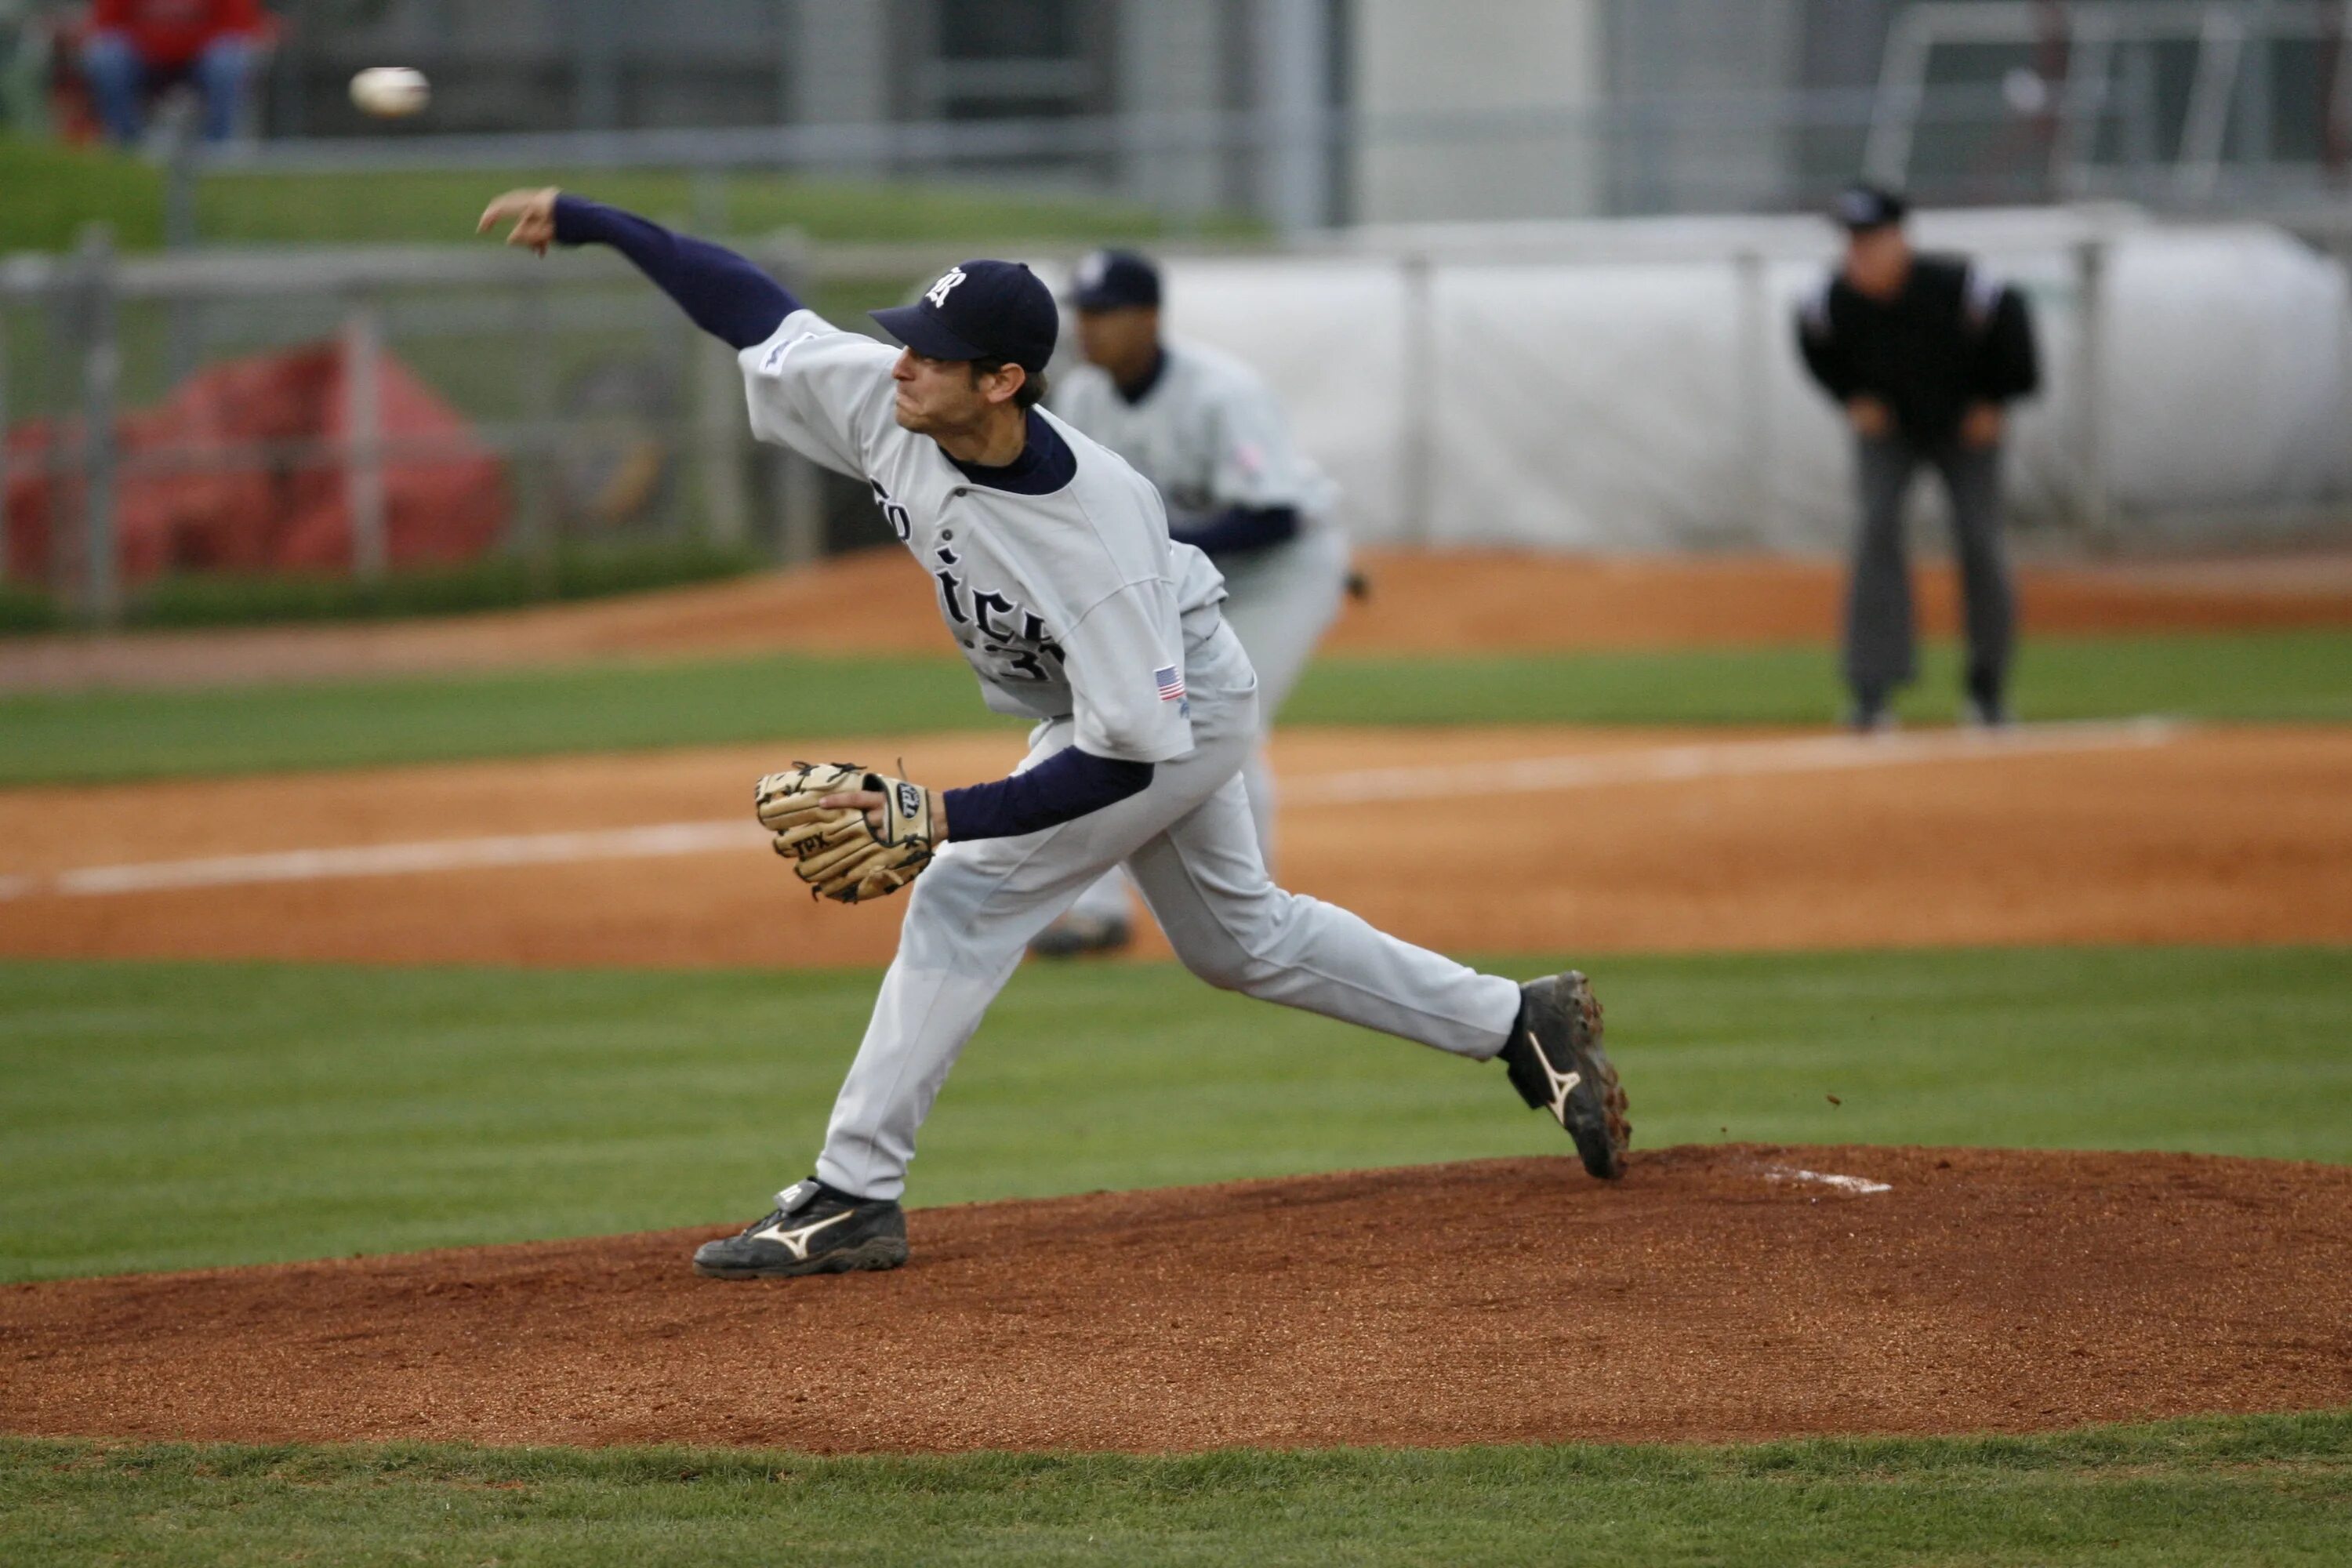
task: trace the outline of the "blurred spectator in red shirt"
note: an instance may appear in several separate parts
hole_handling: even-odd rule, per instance
[[[194,82],[202,99],[201,133],[208,141],[226,141],[235,131],[237,110],[267,21],[257,0],[95,0],[80,60],[100,117],[110,139],[124,145],[135,144],[142,134],[147,100],[154,90],[182,80]]]

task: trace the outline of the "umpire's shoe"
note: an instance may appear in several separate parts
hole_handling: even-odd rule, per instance
[[[693,1256],[697,1274],[723,1279],[796,1276],[897,1268],[908,1258],[904,1211],[896,1201],[861,1199],[826,1186],[813,1176],[776,1194],[776,1209],[738,1235],[703,1244]]]
[[[1623,1175],[1632,1127],[1626,1119],[1627,1099],[1602,1046],[1601,1009],[1584,974],[1572,971],[1523,984],[1521,1009],[1500,1057],[1513,1086],[1530,1107],[1549,1111],[1571,1136],[1586,1168],[1595,1178],[1614,1179]]]

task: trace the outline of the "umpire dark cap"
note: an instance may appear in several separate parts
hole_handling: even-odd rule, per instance
[[[1126,308],[1156,308],[1161,303],[1161,283],[1159,270],[1148,258],[1135,252],[1115,249],[1097,249],[1081,259],[1075,271],[1072,301],[1080,310],[1103,310]]]
[[[1835,205],[1836,220],[1850,232],[1865,232],[1902,223],[1908,210],[1903,196],[1877,185],[1857,183],[1842,191]]]
[[[937,279],[913,304],[871,311],[872,318],[908,348],[928,358],[953,361],[1003,360],[1034,373],[1042,372],[1052,356],[1058,332],[1058,312],[1050,289],[1024,264],[982,258],[961,262]]]

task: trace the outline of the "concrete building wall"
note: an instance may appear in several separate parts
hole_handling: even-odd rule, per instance
[[[1233,7],[1216,3],[1168,4],[1166,0],[1122,0],[1117,12],[1114,71],[1118,112],[1150,116],[1178,116],[1227,110]],[[1214,151],[1169,152],[1139,148],[1121,156],[1118,174],[1123,194],[1175,211],[1205,211],[1231,200],[1225,159]]]
[[[1366,222],[1576,216],[1600,211],[1606,186],[1597,145],[1559,121],[1595,105],[1605,92],[1603,0],[1458,0],[1442,6],[1424,0],[1357,0],[1349,18],[1348,73],[1358,133],[1351,161],[1350,212]],[[1555,111],[1547,123],[1505,133],[1487,129],[1470,138],[1429,135],[1405,139],[1384,132],[1383,121],[1396,115],[1444,116],[1497,108]]]
[[[1612,209],[1631,213],[1758,210],[1781,205],[1790,194],[1799,148],[1797,133],[1786,121],[1779,97],[1801,85],[1806,45],[1804,4],[1793,0],[1611,0],[1607,16],[1608,79],[1620,110],[1611,154]],[[1669,100],[1685,106],[1675,111],[1652,110]]]

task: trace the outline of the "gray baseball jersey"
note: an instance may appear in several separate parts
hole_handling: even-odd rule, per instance
[[[1182,677],[1189,651],[1216,628],[1223,580],[1201,551],[1171,542],[1160,496],[1129,464],[1058,420],[1055,426],[1077,458],[1073,482],[1046,496],[1014,494],[973,482],[930,439],[895,422],[892,349],[802,310],[788,317],[767,342],[740,353],[753,433],[867,482],[894,531],[934,580],[938,608],[995,711],[1043,720],[1072,715],[1076,744],[1098,756],[1153,763],[1184,754],[1192,745]]]
[[[1337,500],[1336,487],[1296,446],[1276,397],[1255,370],[1217,350],[1187,343],[1165,343],[1161,373],[1143,397],[1130,405],[1103,369],[1083,365],[1062,376],[1052,405],[1066,420],[1127,459],[1158,488],[1180,522],[1237,506],[1256,509],[1292,506],[1309,525],[1328,520]]]

